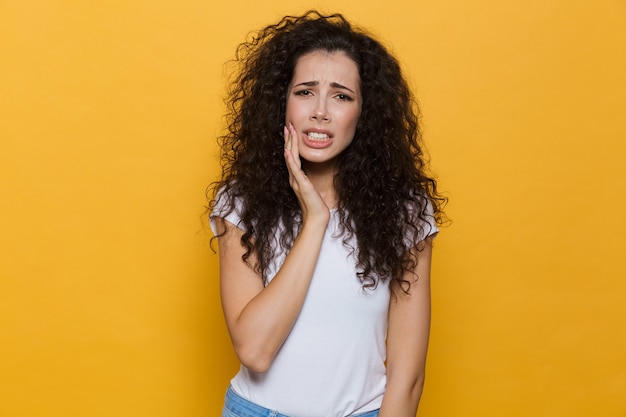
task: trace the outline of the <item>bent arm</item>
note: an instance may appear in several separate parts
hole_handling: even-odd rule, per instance
[[[235,352],[243,365],[255,372],[265,372],[271,364],[276,354],[288,336],[300,312],[305,299],[319,254],[327,223],[323,220],[306,222],[276,276],[264,287],[260,276],[247,264],[241,259],[245,249],[241,243],[242,230],[225,220],[216,217],[220,258],[220,290],[224,314]],[[255,260],[252,256],[250,260],[253,265]]]
[[[419,260],[415,270],[406,272],[404,278],[411,283],[410,294],[406,294],[399,289],[391,296],[389,314],[389,320],[387,340],[387,385],[380,412],[380,417],[414,417],[421,397],[424,381],[426,357],[430,326],[430,271],[432,247],[432,236],[424,240],[425,246],[422,251],[412,250]]]
[[[254,372],[265,372],[270,366],[276,354],[288,336],[300,312],[307,294],[330,217],[329,209],[314,186],[302,170],[298,149],[297,134],[291,123],[284,128],[285,140],[285,161],[289,174],[289,183],[297,198],[302,212],[302,228],[280,269],[267,286],[263,287],[261,277],[242,259],[245,249],[241,244],[242,230],[225,220],[218,218],[216,223],[220,254],[220,279],[222,304],[227,325],[235,351],[243,365]],[[251,264],[255,265],[256,259],[250,257]]]

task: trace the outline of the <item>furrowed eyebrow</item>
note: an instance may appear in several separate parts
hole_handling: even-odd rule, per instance
[[[297,84],[292,87],[295,88],[301,86],[311,87],[319,85],[319,81],[310,81],[301,83]],[[334,88],[344,89],[354,94],[356,94],[353,90],[341,84],[336,82],[332,82],[330,85]]]

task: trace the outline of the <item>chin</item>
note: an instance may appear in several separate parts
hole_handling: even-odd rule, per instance
[[[302,160],[305,165],[321,167],[326,165],[330,167],[334,167],[337,162],[337,157],[318,157],[305,155],[301,155]]]

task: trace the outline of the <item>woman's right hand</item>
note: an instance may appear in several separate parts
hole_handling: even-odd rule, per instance
[[[284,154],[286,163],[289,173],[289,182],[291,187],[295,193],[302,211],[303,224],[315,217],[328,222],[330,215],[330,210],[319,193],[301,168],[301,161],[299,155],[298,144],[299,144],[297,132],[290,122],[289,125],[284,127],[285,150]]]
[[[256,254],[252,253],[248,263],[242,260],[247,249],[241,242],[244,231],[224,219],[217,221],[220,262],[220,288],[224,313],[235,351],[243,365],[254,372],[266,372],[270,367],[277,353],[287,338],[302,309],[318,260],[330,215],[330,211],[319,193],[302,170],[298,150],[297,133],[291,124],[285,131],[285,159],[289,173],[289,181],[298,199],[303,214],[303,226],[276,275],[265,287],[253,266],[256,262]]]

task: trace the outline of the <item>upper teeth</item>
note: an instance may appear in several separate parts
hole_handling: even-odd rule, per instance
[[[315,139],[328,139],[328,134],[315,132],[309,132],[308,135],[310,138]]]

